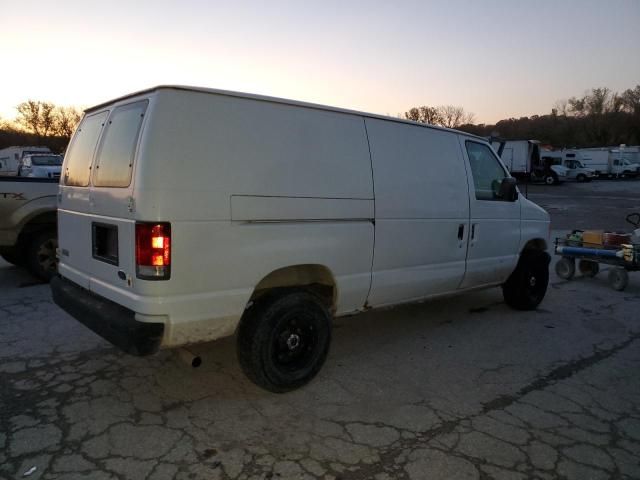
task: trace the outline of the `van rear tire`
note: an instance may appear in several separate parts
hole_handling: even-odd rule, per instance
[[[545,296],[548,284],[550,256],[545,251],[531,250],[523,252],[516,268],[507,280],[502,287],[504,300],[510,307],[519,310],[534,310],[541,302]]]
[[[56,250],[58,245],[57,240],[57,235],[55,230],[46,230],[37,234],[33,237],[28,245],[26,253],[26,261],[29,271],[43,281],[48,282],[57,272],[57,265]]]
[[[238,329],[237,344],[237,355],[242,370],[251,381],[262,388],[275,393],[283,393],[299,388],[314,378],[326,360],[331,340],[331,316],[328,309],[318,297],[306,291],[289,291],[266,296],[259,299],[247,309]]]

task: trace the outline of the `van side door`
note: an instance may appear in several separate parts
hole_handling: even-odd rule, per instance
[[[509,175],[491,147],[482,141],[460,135],[459,141],[467,167],[469,180],[470,224],[470,233],[466,271],[460,288],[466,288],[504,282],[516,266],[518,260],[520,239],[521,205],[519,197],[514,202],[501,198],[499,193],[502,180]]]
[[[469,228],[469,196],[466,171],[456,134],[438,129],[378,119],[365,118],[372,160],[375,197],[375,242],[371,290],[367,304],[375,306],[404,302],[455,291],[463,279]]]

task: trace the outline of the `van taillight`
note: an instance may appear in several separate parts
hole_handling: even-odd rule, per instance
[[[136,223],[135,227],[136,235],[136,278],[151,280],[166,280],[170,278],[171,251],[171,229],[169,223]]]

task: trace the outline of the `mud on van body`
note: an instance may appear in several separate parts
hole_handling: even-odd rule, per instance
[[[130,354],[147,355],[164,348],[207,341],[237,333],[239,364],[256,384],[273,391],[287,391],[308,382],[322,366],[329,348],[332,316],[502,284],[506,302],[516,308],[534,309],[545,295],[548,278],[548,213],[519,195],[514,182],[486,141],[463,133],[390,118],[279,99],[206,89],[168,86],[150,89],[88,109],[72,140],[63,167],[59,199],[59,277],[52,284],[55,302],[83,323]]]

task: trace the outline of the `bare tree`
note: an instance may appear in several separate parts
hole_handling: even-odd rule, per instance
[[[406,119],[422,123],[437,125],[441,124],[442,119],[437,107],[419,106],[421,107],[415,107],[404,113]]]
[[[629,113],[640,114],[640,85],[638,85],[633,89],[628,89],[624,91],[620,97],[623,105],[623,109]]]
[[[81,117],[81,113],[76,107],[69,107],[57,106],[52,103],[43,101],[29,100],[21,103],[17,106],[18,114],[16,118],[16,124],[28,132],[44,137],[52,136],[70,137],[78,123]]]
[[[437,108],[441,119],[440,125],[450,128],[456,128],[462,125],[473,123],[475,117],[473,113],[465,112],[463,107],[450,105],[444,105]]]
[[[47,136],[51,134],[54,127],[55,119],[55,105],[49,102],[29,100],[21,103],[17,106],[18,114],[16,119],[17,123],[28,131],[40,136]]]
[[[54,133],[59,136],[67,137],[71,137],[82,116],[81,111],[74,107],[57,107],[55,112]]]
[[[40,135],[40,102],[31,100],[20,103],[16,108],[18,112],[16,119],[16,122],[21,126],[27,130]]]
[[[433,107],[424,106],[418,107],[414,107],[404,113],[405,118],[411,120],[423,123],[442,126],[450,128],[457,128],[463,125],[472,124],[476,116],[473,113],[464,111],[463,107],[448,105]]]
[[[555,111],[556,115],[567,116],[569,112],[569,105],[568,100],[564,99],[565,100],[560,100],[556,101],[556,102],[553,109],[552,107],[552,112]]]

